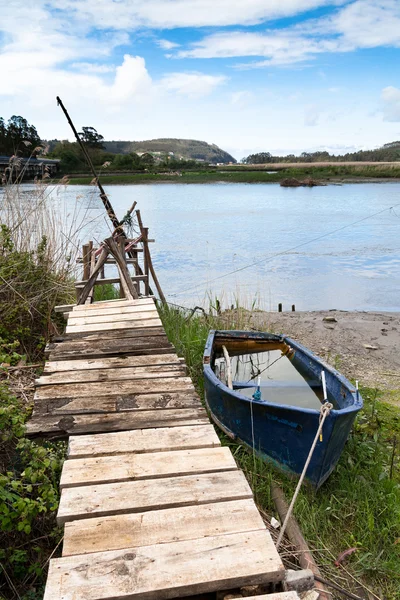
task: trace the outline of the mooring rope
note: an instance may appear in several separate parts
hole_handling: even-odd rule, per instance
[[[299,480],[294,494],[282,526],[276,543],[276,547],[278,550],[280,545],[288,523],[289,519],[290,518],[303,481],[308,467],[314,452],[318,440],[321,435],[323,426],[326,419],[333,407],[332,403],[324,402],[321,407],[320,414],[319,426],[309,453]]]

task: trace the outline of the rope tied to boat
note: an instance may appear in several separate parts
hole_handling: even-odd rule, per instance
[[[276,549],[280,549],[279,548],[289,520],[290,518],[302,484],[308,467],[314,452],[318,439],[321,439],[323,426],[326,419],[333,408],[333,403],[325,402],[321,405],[318,430],[317,431],[309,453],[292,499],[279,534],[276,544]]]

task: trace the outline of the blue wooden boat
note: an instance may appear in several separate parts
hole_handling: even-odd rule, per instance
[[[287,472],[298,475],[302,472],[319,424],[321,406],[324,401],[322,378],[326,380],[326,400],[334,405],[324,424],[322,439],[318,441],[306,474],[308,480],[316,489],[328,478],[338,461],[350,432],[357,413],[363,406],[361,395],[349,381],[305,347],[286,336],[257,332],[227,331],[211,331],[207,341],[203,359],[206,401],[214,421],[229,437],[250,447],[261,457]]]

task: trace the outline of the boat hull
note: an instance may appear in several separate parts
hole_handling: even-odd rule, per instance
[[[304,347],[287,337],[268,334],[248,332],[216,332],[212,331],[208,339],[204,356],[204,375],[206,402],[214,421],[226,434],[249,447],[265,460],[289,473],[298,475],[302,472],[319,424],[320,411],[316,410],[253,400],[226,386],[214,373],[212,366],[218,335],[240,338],[249,337],[260,340],[265,339],[280,340],[294,348],[296,359],[301,361],[303,372],[306,368],[313,379],[321,377],[321,370],[325,371],[327,383],[331,395],[337,396],[339,409],[331,411],[324,424],[322,441],[318,441],[306,474],[308,480],[316,489],[327,479],[337,463],[352,427],[356,415],[362,406],[361,396],[345,378]]]

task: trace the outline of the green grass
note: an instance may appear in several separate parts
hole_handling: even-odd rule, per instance
[[[102,174],[101,178],[102,184],[123,184],[168,182],[175,183],[212,183],[218,182],[257,183],[273,183],[280,182],[283,178],[293,177],[300,179],[310,176],[320,181],[338,180],[342,178],[358,180],[364,178],[400,178],[400,167],[387,167],[378,165],[358,166],[340,166],[318,167],[311,166],[304,168],[290,168],[274,173],[268,173],[264,170],[249,170],[242,167],[235,168],[229,167],[218,170],[186,171],[180,175],[171,175],[160,173],[145,173],[109,175]],[[70,178],[70,184],[87,185],[92,182],[92,176]]]
[[[364,408],[357,418],[354,428],[336,469],[319,491],[315,492],[305,486],[301,491],[295,507],[295,515],[324,575],[349,589],[358,590],[354,578],[361,580],[381,598],[392,600],[400,599],[400,480],[398,468],[399,459],[398,448],[394,458],[394,464],[392,470],[393,441],[396,435],[400,440],[400,413],[396,408],[379,401],[380,392],[363,387]],[[191,376],[201,396],[203,396],[202,355],[209,328],[237,328],[246,327],[246,312],[238,310],[230,311],[228,319],[217,315],[195,315],[166,307],[160,307],[160,314],[169,339],[175,345],[177,352],[185,358]],[[221,434],[222,443],[230,446],[239,465],[244,471],[252,487],[258,505],[271,515],[275,513],[270,493],[270,481],[276,481],[284,490],[289,501],[294,491],[296,483],[253,456],[242,446],[236,444]],[[345,561],[345,570],[334,566],[334,562],[339,553],[352,546],[358,550]]]

